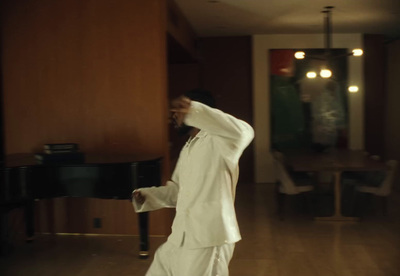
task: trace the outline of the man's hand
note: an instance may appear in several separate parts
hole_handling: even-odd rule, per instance
[[[145,202],[146,198],[140,191],[134,191],[132,195],[132,197],[137,203],[142,204]]]
[[[174,112],[186,114],[189,112],[191,104],[191,100],[187,97],[183,96],[181,96],[171,101],[171,112]]]

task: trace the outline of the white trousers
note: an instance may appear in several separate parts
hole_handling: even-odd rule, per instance
[[[154,259],[149,269],[146,274],[146,276],[228,276],[229,274],[228,266],[234,252],[235,244],[226,244],[219,246],[195,249],[188,249],[181,247],[177,247],[167,241],[158,248],[155,254]]]

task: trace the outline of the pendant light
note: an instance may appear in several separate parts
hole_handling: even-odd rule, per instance
[[[323,78],[329,78],[332,76],[332,72],[329,67],[330,65],[330,61],[334,59],[343,57],[348,56],[360,56],[364,53],[362,49],[353,49],[352,52],[344,55],[333,56],[331,49],[331,45],[332,41],[331,36],[332,36],[331,17],[333,6],[325,6],[322,12],[324,15],[324,42],[325,50],[323,56],[307,56],[303,51],[299,51],[295,52],[295,59],[302,59],[306,58],[322,60],[325,62],[325,66],[320,69],[319,76]],[[308,78],[315,78],[315,72],[308,72],[307,75]]]

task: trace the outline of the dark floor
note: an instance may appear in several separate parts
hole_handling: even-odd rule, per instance
[[[400,276],[400,196],[396,192],[390,197],[387,216],[382,215],[379,200],[366,201],[363,219],[358,222],[327,222],[315,221],[304,207],[302,197],[289,198],[285,203],[284,221],[277,218],[273,185],[267,184],[240,184],[237,193],[237,213],[243,239],[237,245],[230,267],[230,276],[363,276]],[[9,256],[0,258],[0,275],[20,276],[87,275],[132,275],[143,276],[152,259],[142,260],[138,258],[138,237],[126,236],[63,236],[41,235],[32,244],[17,244],[14,251]],[[150,237],[150,256],[154,256],[154,250],[167,239],[163,237]],[[330,212],[329,200],[323,201],[326,206],[316,204],[317,212]],[[329,191],[322,195],[328,199],[332,196]]]

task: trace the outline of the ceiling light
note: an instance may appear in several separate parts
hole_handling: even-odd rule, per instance
[[[317,75],[316,72],[310,71],[311,72],[307,72],[306,76],[308,77],[306,78],[316,78]]]
[[[304,59],[305,55],[306,54],[302,51],[298,51],[294,53],[296,54],[294,55],[296,59]]]
[[[358,92],[359,90],[358,86],[349,86],[348,89],[349,92],[354,93]]]
[[[332,74],[331,70],[327,69],[322,69],[320,72],[320,76],[323,78],[329,78],[333,75]]]
[[[326,64],[330,64],[331,61],[335,59],[344,57],[349,56],[360,56],[363,54],[363,50],[358,48],[354,50],[350,53],[334,56],[331,51],[331,43],[332,39],[331,38],[332,34],[331,19],[331,10],[335,7],[331,6],[326,6],[322,12],[325,16],[324,17],[324,30],[325,48],[325,52],[323,56],[313,56],[307,55],[307,58],[319,60],[325,60]],[[325,68],[325,70],[321,70],[320,76],[324,78],[328,78],[332,76],[332,72],[329,69]],[[295,53],[296,59],[301,59],[305,58],[304,52],[299,51]]]

